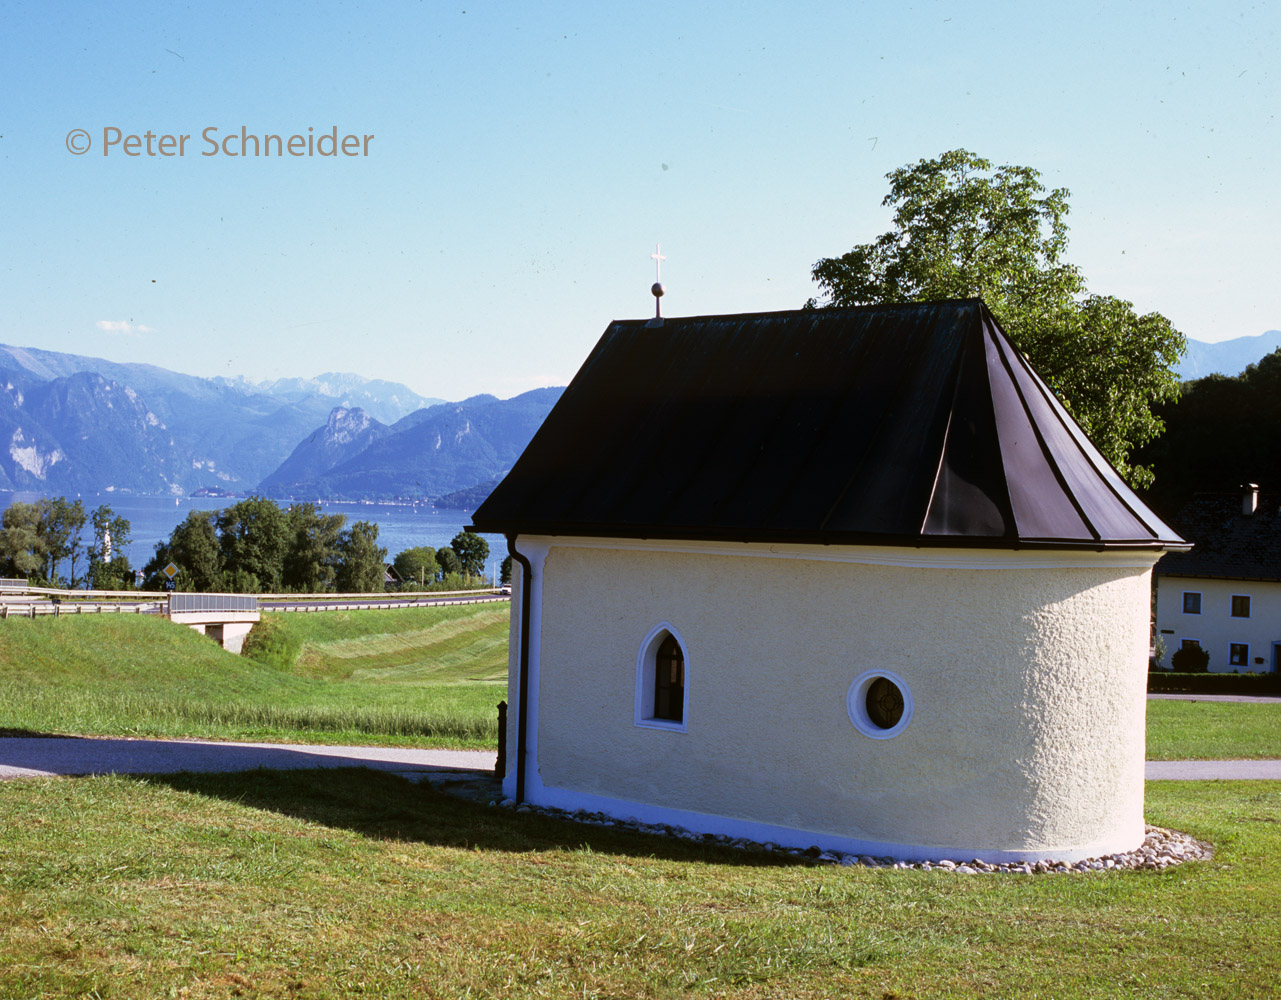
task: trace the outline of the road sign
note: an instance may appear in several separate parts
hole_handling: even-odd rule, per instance
[[[172,561],[162,571],[165,576],[171,581],[177,576],[179,569]]]

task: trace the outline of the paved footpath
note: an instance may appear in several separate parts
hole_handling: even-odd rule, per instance
[[[495,752],[443,750],[143,739],[38,737],[0,737],[0,779],[56,775],[173,773],[178,771],[227,772],[264,768],[286,770],[304,768],[366,767],[416,777],[445,772],[494,770]]]
[[[261,768],[285,770],[307,768],[365,767],[420,779],[433,775],[492,773],[497,755],[491,751],[469,751],[143,739],[53,737],[0,737],[0,779],[62,775],[171,773],[180,771],[229,772]],[[1151,761],[1146,764],[1147,780],[1186,780],[1281,779],[1281,760]]]

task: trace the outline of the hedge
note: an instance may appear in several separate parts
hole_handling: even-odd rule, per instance
[[[1161,670],[1148,672],[1148,693],[1187,693],[1198,694],[1281,695],[1281,676],[1274,672],[1237,674],[1233,673],[1179,673]]]

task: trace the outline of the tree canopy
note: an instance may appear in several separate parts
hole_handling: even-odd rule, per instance
[[[1133,486],[1150,485],[1152,470],[1131,462],[1134,450],[1159,435],[1164,426],[1152,407],[1177,397],[1180,382],[1173,369],[1186,347],[1185,339],[1161,313],[1136,314],[1131,303],[1113,297],[1089,294],[1079,269],[1061,259],[1067,244],[1068,191],[1060,187],[1047,192],[1036,169],[1022,166],[997,166],[965,150],[956,150],[890,172],[890,190],[881,204],[894,209],[893,230],[838,257],[819,260],[811,272],[823,295],[807,304],[818,307],[982,297],[1009,337],[1058,396],[1103,454]]]

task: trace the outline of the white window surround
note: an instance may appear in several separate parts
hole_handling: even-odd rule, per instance
[[[905,730],[910,723],[914,708],[911,692],[907,684],[899,675],[887,670],[873,669],[860,674],[851,684],[847,692],[846,705],[850,721],[859,732],[870,738],[883,740],[892,738]],[[867,711],[866,700],[868,690],[874,682],[882,677],[897,686],[903,698],[903,712],[898,722],[889,729],[882,728],[872,721]]]
[[[688,650],[684,639],[673,625],[665,621],[656,625],[643,639],[637,656],[634,720],[634,724],[638,727],[665,730],[675,732],[687,732],[687,723],[689,715],[690,661]],[[655,677],[656,654],[665,637],[670,634],[680,647],[684,663],[685,677],[681,718],[680,722],[654,717]]]

